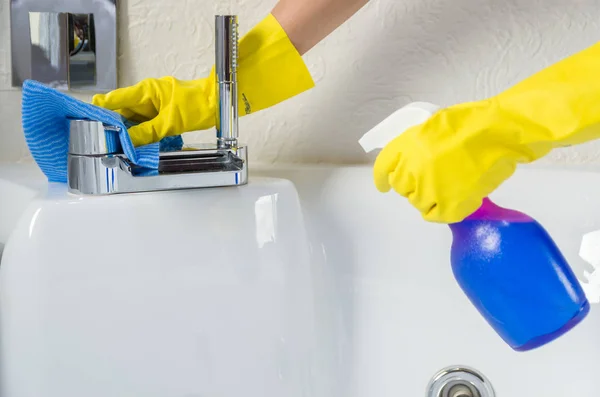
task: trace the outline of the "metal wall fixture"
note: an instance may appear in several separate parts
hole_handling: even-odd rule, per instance
[[[215,17],[215,34],[216,38],[215,62],[217,66],[216,84],[219,94],[216,118],[217,131],[215,141],[204,146],[187,147],[182,150],[160,153],[158,170],[143,169],[133,164],[123,153],[112,150],[108,139],[118,132],[115,127],[104,125],[99,121],[79,120],[71,120],[67,172],[68,192],[75,194],[96,195],[196,188],[244,185],[248,180],[247,147],[238,144],[237,72],[237,52],[238,28],[237,17],[225,15]]]
[[[26,79],[33,79],[63,91],[106,92],[117,88],[117,13],[116,0],[10,0],[11,32],[12,85],[19,88]]]
[[[483,374],[472,368],[464,366],[450,366],[439,371],[431,380],[427,387],[426,397],[496,397],[495,392],[489,380]]]

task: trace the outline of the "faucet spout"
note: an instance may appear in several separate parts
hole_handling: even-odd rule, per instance
[[[238,34],[238,18],[234,15],[216,15],[215,20],[215,67],[217,100],[216,119],[216,125],[217,143],[219,148],[231,148],[237,146],[238,134],[238,103],[237,80]]]

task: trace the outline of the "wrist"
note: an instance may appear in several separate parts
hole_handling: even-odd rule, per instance
[[[289,12],[290,10],[280,8],[276,5],[271,14],[274,19],[286,35],[294,47],[299,53],[300,55],[304,55],[312,46],[308,43],[304,33],[305,29],[300,25],[296,17],[297,12]]]

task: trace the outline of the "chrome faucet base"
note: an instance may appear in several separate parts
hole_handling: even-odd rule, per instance
[[[245,185],[248,181],[247,158],[247,148],[243,146],[235,149],[222,150],[218,149],[203,149],[191,151],[169,152],[168,159],[163,159],[162,153],[159,165],[159,170],[155,173],[150,173],[134,165],[123,155],[107,155],[98,157],[92,156],[68,155],[68,191],[73,194],[84,195],[101,195],[186,189]],[[171,157],[176,155],[182,156],[176,162]]]
[[[123,153],[83,154],[70,152],[68,156],[68,192],[80,195],[102,195],[200,188],[235,186],[247,184],[248,179],[247,146],[240,146],[223,149],[214,144],[201,147],[186,147],[182,150],[160,153],[158,170],[150,170],[134,165]],[[90,123],[97,124],[102,123],[78,120],[73,122],[71,128],[75,130],[77,135],[81,136],[81,129],[76,129],[76,123],[83,125]],[[73,139],[74,143],[70,145],[72,149],[79,140]]]

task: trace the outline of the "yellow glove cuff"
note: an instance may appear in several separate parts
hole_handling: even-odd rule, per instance
[[[239,108],[242,115],[246,115],[272,106],[314,87],[314,82],[302,58],[279,23],[273,15],[269,14],[239,41],[239,66],[238,70],[239,92]]]
[[[513,131],[516,144],[531,146],[549,145],[553,148],[583,143],[600,137],[600,44],[600,42],[586,49],[562,60],[544,69],[493,98],[493,102],[496,109],[496,124],[505,126],[508,131]]]

